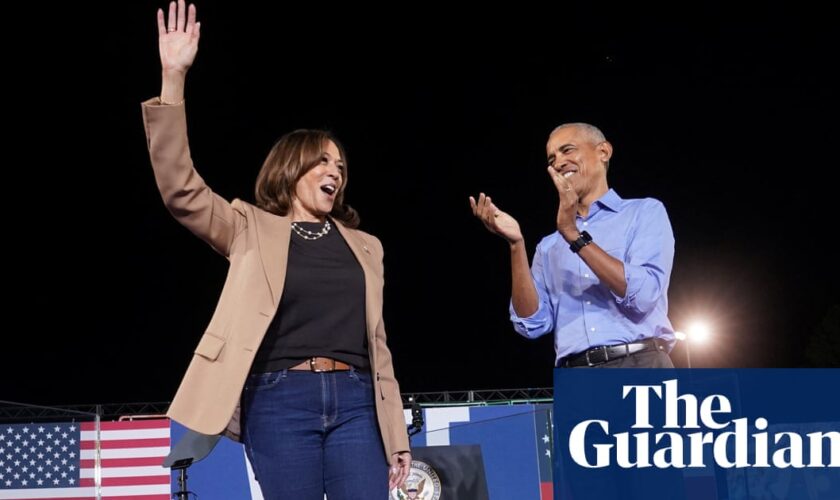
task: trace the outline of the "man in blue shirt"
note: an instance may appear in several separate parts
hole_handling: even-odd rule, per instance
[[[556,217],[556,232],[547,236],[538,244],[530,271],[523,237],[518,222],[510,215],[498,209],[489,196],[469,197],[473,212],[490,231],[504,238],[510,244],[512,277],[511,319],[517,332],[528,338],[534,338],[550,332],[554,332],[556,356],[555,365],[559,367],[673,367],[668,354],[676,341],[667,314],[667,294],[674,253],[674,237],[666,210],[660,201],[653,199],[623,199],[607,184],[607,172],[613,148],[598,128],[584,123],[570,123],[558,126],[550,135],[546,148],[549,175],[559,194],[559,206]]]

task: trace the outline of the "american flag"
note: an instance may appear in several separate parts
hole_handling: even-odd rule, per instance
[[[95,424],[90,422],[77,423],[7,424],[0,426],[0,500],[38,499],[42,500],[97,499],[96,436]],[[163,458],[170,452],[170,421],[165,419],[115,422],[101,422],[100,427],[100,460],[101,498],[111,500],[169,500],[171,496],[170,470],[162,467]]]
[[[551,415],[552,407],[548,404],[537,406],[534,415],[537,447],[540,482],[540,496],[541,500],[553,500],[553,473],[552,469],[553,437],[553,431],[551,423]]]

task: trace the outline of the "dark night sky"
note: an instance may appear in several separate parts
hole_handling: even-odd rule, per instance
[[[186,84],[193,156],[202,175],[219,194],[253,201],[253,184],[263,158],[277,137],[297,127],[330,127],[347,146],[350,175],[347,199],[362,214],[362,228],[380,237],[386,250],[385,315],[398,378],[405,392],[550,386],[553,351],[550,335],[533,342],[515,335],[508,320],[509,277],[507,248],[471,216],[466,197],[484,191],[521,222],[530,252],[552,228],[557,194],[544,171],[544,142],[553,125],[582,120],[600,126],[615,148],[608,181],[623,197],[658,197],[668,208],[677,243],[670,293],[672,322],[680,329],[694,316],[709,317],[715,328],[714,342],[690,353],[695,367],[805,367],[805,347],[815,326],[840,299],[834,233],[837,86],[828,76],[836,64],[837,36],[815,16],[809,20],[781,10],[753,11],[748,17],[709,10],[676,13],[544,11],[532,16],[500,10],[473,17],[424,7],[409,15],[379,11],[389,22],[373,22],[374,12],[338,12],[319,5],[230,12],[217,2],[199,3],[202,37],[198,58]],[[140,102],[160,91],[154,9],[163,3],[141,1],[66,13],[55,28],[41,30],[54,47],[44,53],[26,40],[17,41],[32,68],[21,72],[24,90],[7,96],[12,125],[9,148],[35,163],[15,168],[8,184],[7,289],[12,291],[0,362],[0,398],[52,405],[170,400],[219,296],[227,263],[173,220],[164,208],[154,184],[141,125]],[[671,353],[677,365],[685,365],[685,351]]]

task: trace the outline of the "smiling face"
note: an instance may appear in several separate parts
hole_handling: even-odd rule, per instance
[[[326,216],[332,211],[337,196],[343,185],[345,173],[345,165],[338,147],[332,140],[326,140],[319,162],[311,168],[296,182],[292,199],[292,219],[298,221],[323,222]]]
[[[593,201],[605,193],[608,189],[606,177],[606,167],[612,152],[612,146],[605,140],[600,140],[603,136],[578,125],[566,125],[555,129],[550,136],[546,146],[548,165],[558,172],[570,183],[580,199]]]

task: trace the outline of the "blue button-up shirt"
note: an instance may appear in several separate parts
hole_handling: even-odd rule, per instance
[[[656,199],[623,199],[612,189],[591,205],[587,217],[577,216],[577,229],[589,232],[595,243],[610,255],[624,263],[624,272],[627,285],[625,297],[619,297],[603,284],[580,256],[570,251],[569,245],[558,231],[544,238],[537,246],[531,270],[539,297],[539,309],[530,317],[519,317],[510,305],[511,319],[517,332],[528,338],[535,338],[550,332],[554,332],[556,361],[595,346],[619,344],[655,337],[667,342],[670,350],[674,343],[673,329],[667,315],[667,294],[674,254],[674,236],[664,205]]]

